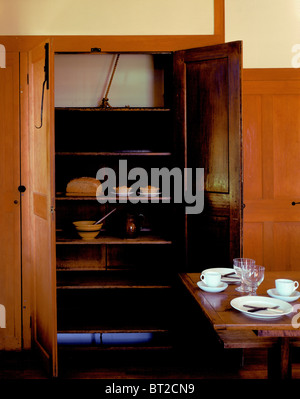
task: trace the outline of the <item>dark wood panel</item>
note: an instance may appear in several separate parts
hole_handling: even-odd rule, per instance
[[[228,67],[226,58],[220,59],[188,63],[186,67],[187,85],[187,92],[186,96],[187,104],[187,167],[196,168],[204,168],[205,172],[204,181],[204,186],[205,192],[213,192],[228,193],[229,187],[229,159],[228,155],[229,143],[228,118]]]
[[[176,139],[179,143],[175,152],[179,164],[183,167],[193,168],[193,177],[192,188],[195,195],[197,184],[202,185],[204,192],[204,211],[193,214],[188,214],[185,219],[186,241],[186,270],[203,269],[209,265],[228,266],[234,257],[239,257],[241,250],[242,216],[242,167],[241,132],[241,42],[233,42],[222,45],[176,52],[174,65],[176,88],[177,93],[175,97],[176,111]],[[195,168],[204,168],[204,182],[196,182]]]

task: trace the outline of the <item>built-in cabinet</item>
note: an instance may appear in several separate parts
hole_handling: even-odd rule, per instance
[[[58,374],[57,334],[76,333],[98,334],[100,342],[93,341],[89,346],[100,349],[105,345],[105,334],[118,333],[149,333],[146,341],[128,345],[122,345],[122,349],[171,348],[176,340],[176,294],[174,283],[178,271],[200,271],[209,266],[230,266],[233,257],[240,255],[241,245],[241,133],[240,68],[241,46],[238,42],[210,47],[162,54],[146,54],[153,80],[147,81],[145,87],[153,87],[152,97],[138,103],[125,102],[115,105],[113,94],[108,107],[101,107],[101,102],[90,104],[73,93],[69,96],[72,101],[55,97],[58,90],[56,76],[62,86],[61,92],[68,98],[68,74],[72,75],[72,64],[64,79],[58,79],[59,73],[57,60],[62,54],[54,54],[50,44],[32,50],[29,57],[30,111],[30,131],[32,243],[34,269],[34,339],[53,375]],[[111,168],[118,177],[120,162],[126,160],[129,170],[141,168],[150,174],[153,169],[180,170],[182,179],[181,202],[174,195],[174,181],[167,195],[161,182],[158,195],[154,197],[143,196],[138,191],[129,198],[106,195],[107,202],[103,203],[96,196],[78,196],[66,195],[66,186],[71,179],[87,176],[95,177],[100,168]],[[81,240],[71,222],[78,220],[97,220],[115,208],[115,212],[107,218],[98,236],[89,240]],[[196,191],[200,185],[203,192],[204,210],[197,214],[186,212],[194,205],[187,201],[186,190]],[[204,168],[204,178],[199,183],[194,172],[190,181],[184,179],[186,169]],[[126,223],[132,217],[138,226],[138,233],[133,237],[126,236]],[[82,54],[87,70],[96,59],[107,55],[100,52],[95,54]],[[124,68],[122,82],[115,91],[126,97],[126,79],[131,77]],[[109,80],[107,72],[112,70],[113,62],[108,69],[97,69],[97,73],[103,78],[105,89]],[[137,81],[144,70],[135,70],[133,75]],[[119,63],[124,55],[130,63],[130,54],[120,54]],[[64,54],[63,57],[78,57],[78,54]],[[129,88],[128,97],[133,94]],[[41,113],[41,92],[43,104]],[[118,64],[114,77],[118,74]]]

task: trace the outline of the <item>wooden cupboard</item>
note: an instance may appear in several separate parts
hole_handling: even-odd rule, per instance
[[[55,106],[55,56],[50,40],[29,52],[30,132],[32,245],[34,273],[34,339],[52,375],[58,375],[58,356],[57,333],[78,333],[101,334],[112,333],[151,333],[154,339],[140,348],[171,348],[177,322],[173,281],[178,271],[198,271],[210,266],[230,266],[232,258],[241,254],[242,191],[241,154],[241,42],[162,54],[148,54],[153,62],[154,76],[163,76],[163,90],[157,95],[164,100],[147,106],[118,106],[103,110],[97,106]],[[186,215],[186,203],[177,203],[172,196],[151,198],[136,198],[137,204],[120,200],[115,203],[100,204],[95,198],[65,196],[65,187],[69,180],[80,176],[95,175],[99,167],[109,167],[117,171],[120,159],[127,160],[129,168],[140,167],[149,171],[153,168],[177,168],[183,171],[187,168],[204,168],[204,211],[197,215]],[[97,220],[114,207],[118,209],[108,220],[97,238],[83,242],[72,228],[72,221],[84,218]],[[143,216],[143,224],[136,238],[127,238],[124,234],[124,223],[127,213]],[[193,176],[191,185],[194,189],[197,183]],[[103,57],[101,52],[91,56]]]

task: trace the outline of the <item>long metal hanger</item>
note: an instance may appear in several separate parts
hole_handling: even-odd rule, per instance
[[[43,111],[44,97],[45,85],[48,91],[49,87],[49,43],[46,43],[44,47],[45,49],[45,56],[44,75],[44,81],[42,86],[42,90],[41,109],[41,119],[40,126],[36,126],[35,124],[36,129],[40,129],[43,125]]]

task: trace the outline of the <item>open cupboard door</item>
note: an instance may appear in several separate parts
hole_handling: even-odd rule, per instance
[[[179,144],[178,151],[178,162],[181,167],[192,168],[193,174],[192,188],[195,193],[195,168],[204,168],[204,208],[202,212],[197,214],[186,214],[184,218],[185,246],[186,271],[190,272],[202,270],[208,267],[232,267],[232,258],[241,256],[242,202],[242,153],[241,130],[241,42],[232,42],[213,46],[179,51],[175,53],[174,61],[175,89],[176,139]]]
[[[34,306],[32,323],[34,344],[40,353],[49,373],[53,376],[57,376],[57,332],[56,309],[56,279],[55,256],[55,221],[54,208],[55,200],[54,177],[54,92],[53,87],[54,57],[51,48],[51,43],[48,41],[29,51],[29,132],[30,138],[29,142],[30,160],[30,193],[31,203],[30,208],[32,228],[31,243],[31,251],[33,270],[33,302]]]

